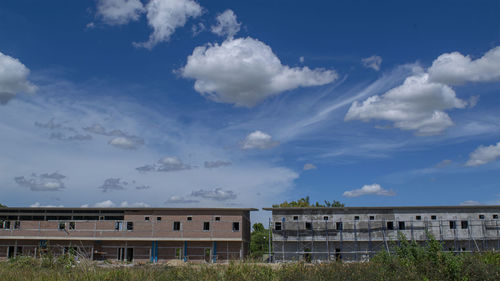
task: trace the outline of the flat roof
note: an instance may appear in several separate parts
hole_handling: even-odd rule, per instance
[[[263,210],[270,211],[281,211],[304,210],[328,210],[345,211],[368,210],[402,210],[425,209],[500,209],[500,205],[481,205],[465,206],[457,205],[455,206],[392,206],[384,207],[380,206],[372,207],[288,207],[284,208],[280,207],[271,207],[263,208]]]
[[[7,207],[3,208],[0,208],[0,210],[59,210],[63,211],[76,210],[81,210],[98,211],[102,210],[125,211],[257,211],[260,209],[254,208],[166,208],[144,207],[106,207],[102,208],[96,207]]]

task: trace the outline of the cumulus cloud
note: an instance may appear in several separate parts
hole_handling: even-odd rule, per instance
[[[206,28],[204,24],[200,22],[201,23],[193,24],[191,30],[194,38],[195,35],[196,36],[205,30]]]
[[[97,188],[102,189],[103,193],[104,192],[119,190],[123,190],[126,188],[124,187],[128,185],[128,182],[124,181],[123,181],[119,178],[108,178],[107,180],[106,178],[103,184]]]
[[[146,6],[148,24],[153,28],[153,32],[150,36],[147,42],[134,43],[134,46],[139,47],[143,47],[151,50],[157,43],[168,41],[177,28],[184,26],[189,18],[196,18],[202,14],[202,7],[196,2],[192,0],[151,0]]]
[[[394,196],[395,194],[393,191],[384,189],[378,184],[374,184],[370,185],[365,185],[361,188],[343,192],[343,196],[348,197],[357,197],[367,195],[371,195],[390,196]]]
[[[252,107],[269,97],[277,95],[285,91],[301,87],[324,85],[336,80],[338,76],[335,71],[322,69],[310,69],[306,67],[290,67],[282,64],[278,57],[274,54],[270,47],[259,40],[248,37],[247,38],[227,39],[221,44],[212,44],[196,47],[193,52],[188,58],[186,65],[179,71],[184,78],[190,78],[195,80],[194,89],[207,98],[216,102],[234,104],[238,106]]]
[[[96,123],[91,126],[82,128],[87,132],[99,135],[109,136],[113,137],[108,143],[108,144],[118,148],[125,149],[136,149],[144,144],[144,139],[140,137],[133,135],[127,133],[117,129],[113,130],[108,130],[100,124]]]
[[[449,85],[457,85],[469,82],[477,82],[500,81],[500,45],[486,52],[482,58],[472,60],[470,56],[465,56],[458,52],[446,53],[439,56],[428,70],[430,81],[448,84]]]
[[[146,203],[142,202],[129,203],[126,201],[124,201],[120,203],[120,207],[134,207],[145,208],[150,207],[150,205]]]
[[[205,161],[204,163],[204,167],[207,168],[217,168],[227,166],[229,166],[233,164],[229,161],[217,160],[215,161]]]
[[[273,141],[271,136],[259,130],[258,130],[249,134],[244,140],[241,146],[241,148],[245,150],[252,149],[268,149],[278,145],[279,143],[280,142]]]
[[[166,201],[167,205],[168,203],[173,204],[182,204],[195,203],[199,203],[199,200],[187,199],[181,196],[174,196],[176,195],[172,196]]]
[[[306,163],[303,167],[303,170],[313,170],[318,168],[313,164],[311,163]]]
[[[374,56],[369,57],[365,58],[362,59],[362,63],[364,67],[374,69],[372,70],[379,71],[380,69],[380,67],[382,62],[382,58],[379,56],[374,55]]]
[[[131,21],[135,21],[139,19],[140,15],[144,12],[144,8],[140,0],[99,0],[97,3],[97,15],[106,23],[110,25],[121,25],[126,24]]]
[[[466,163],[466,166],[477,166],[487,164],[487,163],[495,161],[496,159],[500,157],[500,143],[499,141],[496,145],[484,146],[480,146],[469,155],[469,159]]]
[[[4,54],[0,51],[0,105],[4,105],[10,100],[18,93],[23,92],[32,93],[36,91],[37,87],[29,82],[27,78],[30,72],[30,70],[23,64],[19,60]]]
[[[62,180],[67,177],[57,172],[49,173],[45,173],[38,175],[34,173],[29,177],[20,176],[14,178],[15,181],[19,186],[26,187],[33,191],[58,191],[64,189],[65,185]]]
[[[220,36],[225,36],[229,38],[233,38],[239,31],[241,26],[241,23],[237,22],[237,20],[236,16],[232,10],[228,9],[216,17],[217,23],[216,25],[211,27],[211,31],[215,34],[219,35]]]
[[[102,208],[108,208],[117,206],[114,204],[116,203],[114,203],[110,200],[104,200],[106,201],[99,202],[93,205],[93,207]]]
[[[461,202],[460,205],[463,206],[472,206],[483,205],[479,202],[474,200],[468,200]]]
[[[110,140],[108,143],[109,144],[116,147],[124,149],[136,149],[144,144],[144,140],[141,138],[126,137],[122,136],[123,137],[116,137]]]
[[[238,198],[235,192],[230,190],[224,190],[221,188],[216,188],[214,189],[202,189],[195,191],[194,190],[191,194],[192,197],[197,197],[218,201],[225,201],[234,199]]]
[[[40,204],[42,203],[36,202],[32,204],[28,207],[36,208],[41,207],[59,207],[61,208],[65,206],[62,205],[49,205],[51,204],[45,205]]]
[[[146,165],[136,168],[139,172],[149,172],[153,171],[162,172],[169,172],[174,171],[187,170],[192,168],[190,165],[184,164],[181,160],[176,157],[170,157],[168,156],[161,159],[156,163],[152,165]]]
[[[390,90],[381,96],[376,95],[368,98],[364,102],[360,103],[356,100],[350,107],[345,117],[345,121],[352,120],[358,120],[369,121],[372,119],[379,119],[394,122],[395,127],[405,130],[415,130],[417,135],[427,135],[438,134],[448,127],[453,125],[453,121],[444,110],[458,108],[464,108],[467,103],[456,97],[455,92],[449,86],[439,83],[429,81],[429,75],[425,73],[420,73],[406,78],[403,84]]]

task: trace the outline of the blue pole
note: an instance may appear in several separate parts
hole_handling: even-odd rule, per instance
[[[155,246],[156,250],[155,248],[155,263],[159,262],[158,261],[158,241],[156,241]]]
[[[184,241],[184,261],[187,262],[187,241]]]
[[[213,263],[216,263],[217,259],[216,261],[217,258],[216,256],[217,254],[217,241],[214,241],[213,244]]]
[[[151,253],[150,262],[153,262],[154,260],[154,253],[155,249],[154,246],[155,242],[153,240],[152,242]]]

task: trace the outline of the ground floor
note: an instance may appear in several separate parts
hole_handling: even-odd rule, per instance
[[[121,241],[77,240],[25,240],[21,239],[15,240],[6,239],[0,241],[0,259],[5,258],[12,258],[20,255],[37,257],[43,254],[50,254],[55,256],[67,254],[71,254],[78,258],[86,258],[94,260],[105,260],[149,262],[159,262],[177,259],[177,260],[207,262],[223,262],[231,260],[240,260],[248,253],[248,243],[239,241]]]
[[[274,240],[272,245],[273,253],[273,260],[276,262],[299,261],[333,261],[337,260],[350,261],[367,261],[376,254],[381,251],[392,251],[401,242],[395,241],[390,241],[386,242],[382,241],[328,241],[296,240],[278,241]],[[444,251],[460,252],[500,251],[500,239],[468,240],[460,240],[447,240],[441,241]],[[427,241],[419,241],[423,246]]]

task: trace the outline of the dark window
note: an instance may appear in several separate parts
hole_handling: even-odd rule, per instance
[[[387,224],[387,229],[389,230],[393,230],[394,228],[394,222],[390,221],[388,221]]]
[[[221,217],[215,217],[215,221],[220,221],[221,219]]]
[[[498,219],[498,215],[496,214],[495,213],[492,217],[494,218],[492,219]]]
[[[323,220],[328,221],[329,219],[329,217],[328,216],[324,216],[323,219]]]
[[[20,221],[15,221],[14,225],[14,229],[19,229],[20,227]]]
[[[59,230],[63,230],[67,227],[66,226],[64,222],[60,222],[58,226]]]
[[[161,221],[162,219],[162,217],[157,217],[157,221]]]
[[[312,230],[312,223],[310,222],[306,222],[305,224],[305,228],[308,230]]]
[[[282,228],[281,222],[275,222],[275,230],[276,230],[280,231]]]
[[[133,230],[134,226],[133,222],[127,222],[127,230]]]
[[[296,221],[298,221],[298,216],[293,216],[293,220]]]
[[[336,229],[339,230],[343,230],[343,223],[341,222],[336,222]]]
[[[421,220],[421,216],[416,216],[416,220]]]
[[[203,230],[205,231],[209,231],[210,229],[210,223],[208,222],[204,222],[203,225]]]
[[[233,222],[232,226],[232,230],[236,232],[240,230],[240,226],[239,222]]]
[[[10,221],[5,221],[4,224],[4,228],[6,229],[10,229]]]
[[[359,216],[355,216],[354,219],[355,220],[359,220]]]
[[[187,221],[192,221],[192,216],[188,216],[187,219]]]
[[[370,220],[374,220],[374,216],[370,216],[369,219]]]
[[[401,230],[405,230],[405,222],[403,221],[399,221],[399,229]]]
[[[483,215],[479,215],[479,219],[484,219],[486,217]]]
[[[463,229],[467,229],[468,227],[468,221],[461,221],[461,228]]]
[[[437,216],[436,215],[432,215],[431,218],[431,220],[436,220],[437,218]]]
[[[456,222],[454,221],[449,221],[450,230],[451,229],[456,229]]]
[[[146,220],[144,221],[149,221],[150,219],[149,215],[148,217],[147,215],[144,219]]]
[[[180,231],[181,225],[179,221],[174,221],[173,224],[173,230],[176,231]]]
[[[74,230],[76,225],[75,226],[75,222],[70,222],[69,224],[69,228],[70,230]]]
[[[116,223],[115,221],[115,230],[122,230],[122,223],[121,221],[117,221]]]

